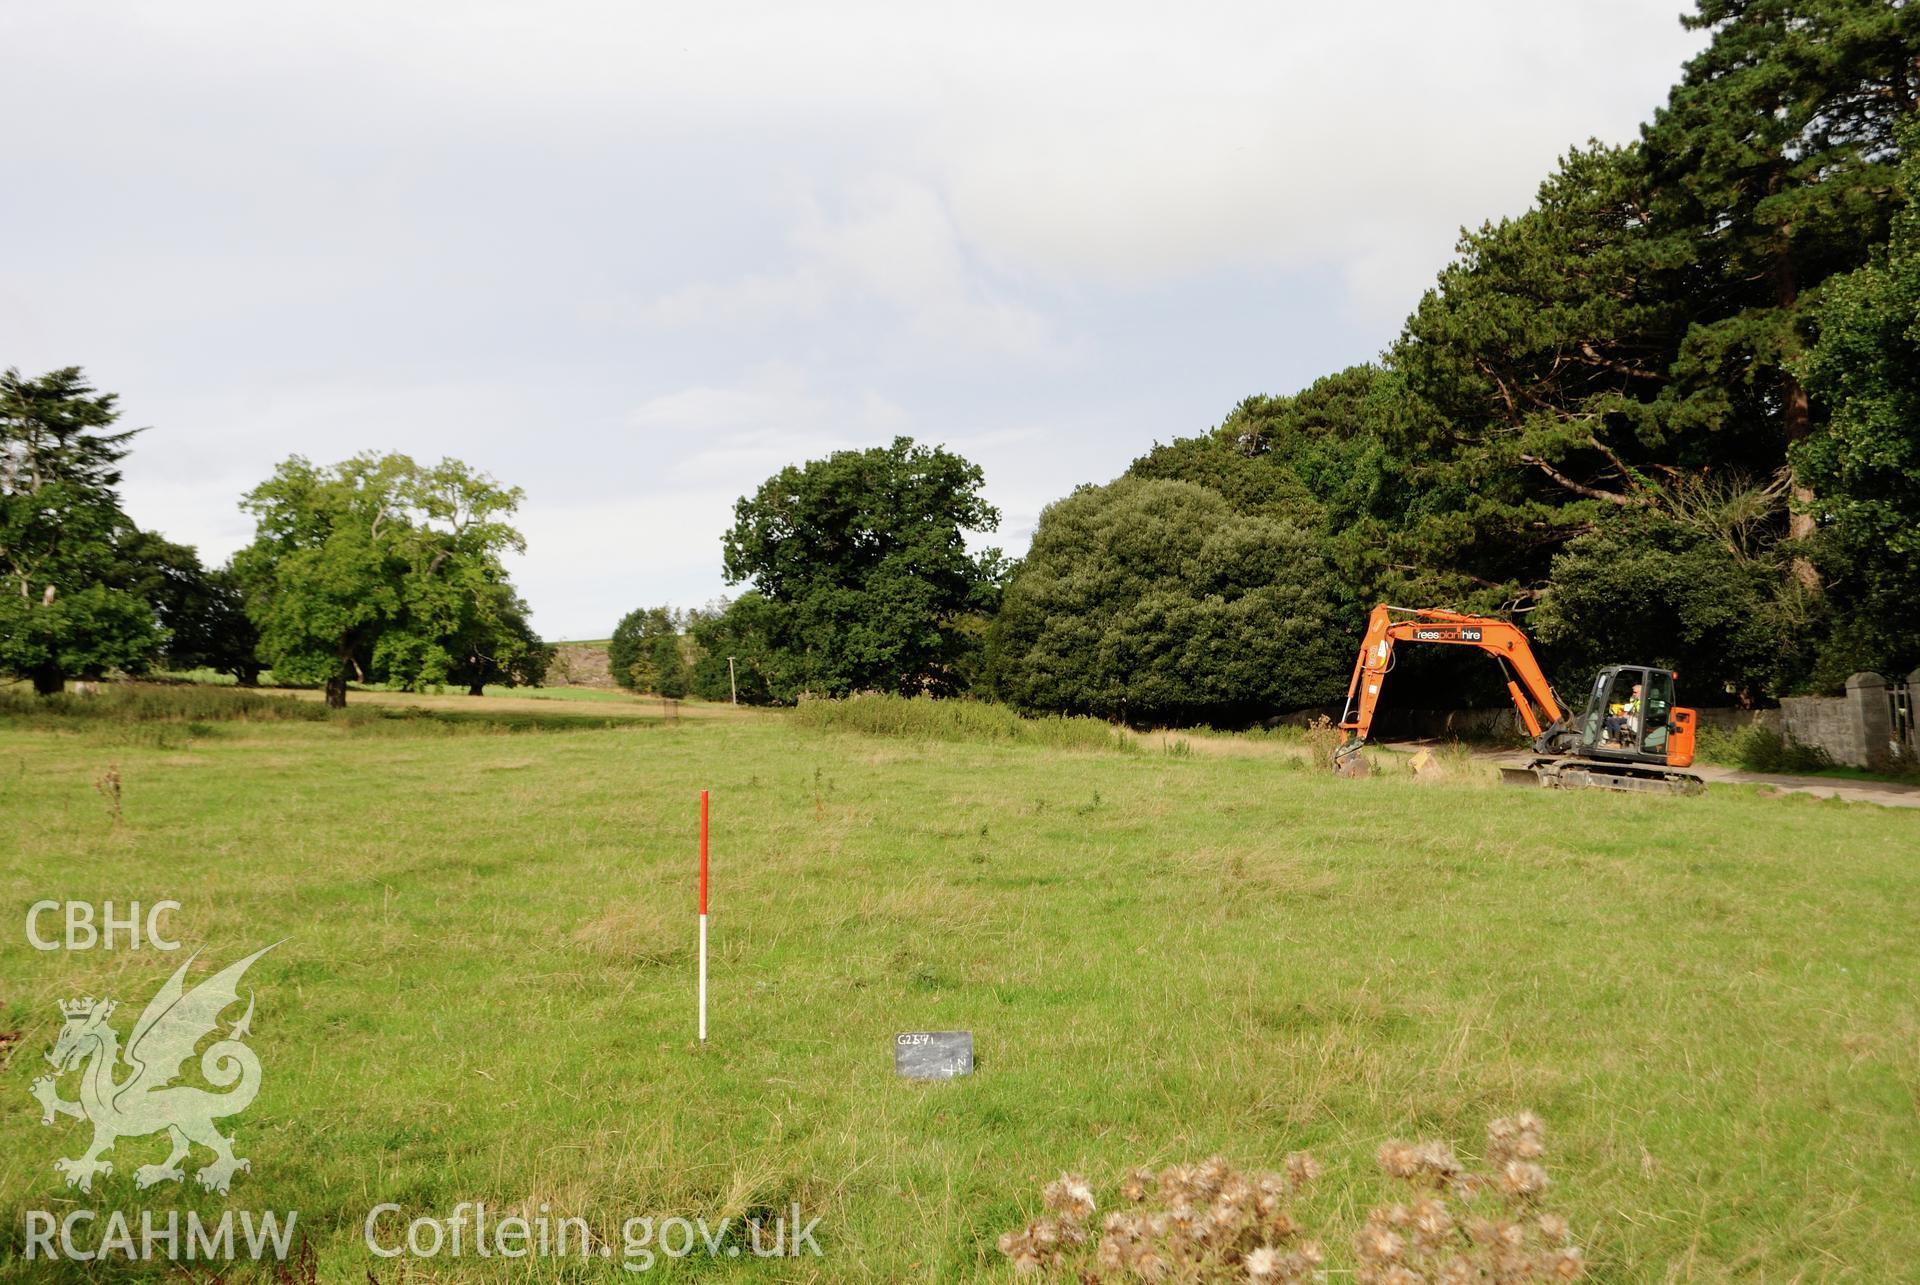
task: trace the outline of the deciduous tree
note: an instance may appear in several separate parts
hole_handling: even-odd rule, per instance
[[[498,604],[497,587],[507,582],[499,558],[506,550],[523,551],[525,541],[507,521],[522,496],[451,458],[426,468],[403,455],[365,454],[328,468],[294,456],[244,499],[241,506],[258,520],[256,539],[234,563],[248,589],[248,609],[278,679],[324,683],[329,706],[344,706],[347,682],[376,668],[411,686],[451,680],[462,633]]]
[[[729,581],[754,585],[769,646],[766,677],[777,700],[791,700],[804,692],[831,696],[869,689],[906,693],[947,693],[960,687],[959,662],[970,641],[962,618],[992,611],[1003,569],[999,551],[968,552],[966,534],[995,530],[1000,515],[981,495],[981,469],[943,448],[918,446],[903,436],[887,447],[840,453],[783,470],[735,505],[735,523],[725,538],[725,568]]]
[[[630,689],[676,699],[687,695],[689,676],[682,645],[682,616],[669,607],[634,610],[620,621],[609,644],[609,665],[616,682]]]
[[[1029,711],[1088,714],[1140,722],[1238,722],[1331,700],[1344,689],[1353,638],[1333,622],[1336,585],[1324,553],[1301,529],[1274,519],[1236,514],[1220,495],[1190,482],[1125,478],[1104,487],[1084,487],[1044,511],[1029,554],[1014,571],[990,639],[990,670],[999,693]]]
[[[162,656],[167,667],[178,670],[209,669],[232,675],[242,686],[256,686],[263,664],[258,655],[258,633],[245,613],[245,594],[230,567],[206,569],[194,548],[170,541],[154,533],[134,530],[129,526],[116,541],[114,566],[108,582],[149,603],[167,636]]]
[[[768,604],[756,591],[748,590],[737,598],[689,613],[688,631],[694,643],[695,657],[692,673],[692,691],[701,698],[714,701],[737,699],[743,704],[764,705],[774,702],[769,675],[773,670]]]
[[[1799,475],[1819,497],[1809,511],[1823,523],[1815,541],[1816,559],[1828,578],[1834,619],[1828,659],[1819,678],[1830,687],[1858,668],[1903,675],[1920,663],[1920,206],[1920,119],[1905,126],[1900,191],[1904,204],[1885,252],[1872,264],[1831,282],[1819,309],[1819,340],[1800,367],[1817,402],[1831,411],[1826,423],[1795,450]]]

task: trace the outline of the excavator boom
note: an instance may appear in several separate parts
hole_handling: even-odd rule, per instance
[[[1369,736],[1384,679],[1393,666],[1396,646],[1403,642],[1437,643],[1473,647],[1493,655],[1501,664],[1508,691],[1521,720],[1541,752],[1547,752],[1549,742],[1567,727],[1567,714],[1520,629],[1510,622],[1438,609],[1398,608],[1383,604],[1373,608],[1350,682],[1340,727],[1345,736],[1335,758],[1337,767],[1353,762]]]

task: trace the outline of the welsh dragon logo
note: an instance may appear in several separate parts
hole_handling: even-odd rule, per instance
[[[31,1090],[44,1109],[42,1124],[51,1125],[60,1114],[85,1119],[93,1125],[93,1143],[81,1157],[53,1162],[68,1186],[88,1193],[94,1176],[112,1174],[112,1163],[101,1158],[120,1139],[167,1131],[173,1149],[163,1163],[139,1166],[134,1175],[138,1188],[184,1180],[183,1163],[195,1142],[213,1152],[215,1159],[201,1166],[195,1176],[202,1187],[225,1195],[237,1171],[250,1169],[250,1161],[234,1156],[232,1139],[217,1131],[212,1121],[241,1113],[254,1099],[261,1083],[261,1066],[245,1042],[255,1007],[250,993],[245,1013],[198,1057],[201,1076],[224,1093],[178,1083],[204,1037],[217,1033],[221,1013],[239,1000],[238,985],[246,970],[273,947],[269,946],[231,965],[187,991],[183,985],[192,958],[182,965],[147,1005],[134,1026],[123,1054],[117,1033],[107,1022],[117,1006],[110,1000],[88,998],[60,1002],[64,1023],[48,1060],[57,1073],[36,1079]],[[58,1077],[75,1069],[81,1073],[78,1102],[58,1097]]]

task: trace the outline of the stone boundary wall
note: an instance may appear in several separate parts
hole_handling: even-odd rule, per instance
[[[1915,700],[1920,697],[1920,669],[1904,678],[1891,680],[1872,672],[1859,672],[1849,677],[1843,697],[1788,697],[1781,700],[1785,731],[1792,739],[1824,751],[1836,764],[1884,771],[1909,767],[1920,760],[1920,744],[1916,744],[1914,721]]]

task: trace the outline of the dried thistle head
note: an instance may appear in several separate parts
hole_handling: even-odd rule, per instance
[[[1309,1152],[1300,1151],[1291,1153],[1286,1158],[1284,1164],[1287,1179],[1296,1191],[1316,1181],[1321,1172],[1321,1165]]]
[[[1364,1264],[1382,1266],[1398,1262],[1405,1255],[1405,1241],[1397,1234],[1385,1226],[1370,1224],[1361,1231],[1355,1242],[1356,1253]]]
[[[1277,1210],[1267,1215],[1264,1225],[1265,1236],[1271,1241],[1284,1242],[1300,1234],[1302,1227],[1286,1210]]]
[[[1382,1145],[1377,1152],[1377,1160],[1383,1170],[1392,1177],[1410,1179],[1419,1171],[1418,1149],[1403,1141],[1393,1140]]]
[[[1217,1194],[1232,1171],[1230,1163],[1222,1156],[1216,1154],[1208,1158],[1193,1170],[1190,1179],[1191,1185],[1196,1192],[1209,1198]]]
[[[1149,1194],[1153,1192],[1156,1186],[1155,1176],[1151,1170],[1144,1167],[1134,1167],[1123,1179],[1120,1189],[1123,1198],[1131,1203],[1139,1203],[1145,1200]]]
[[[1097,1206],[1090,1186],[1084,1179],[1072,1174],[1062,1174],[1060,1178],[1046,1185],[1042,1191],[1042,1202],[1045,1207],[1066,1219],[1081,1220],[1091,1215]]]
[[[1436,1198],[1423,1197],[1412,1208],[1412,1229],[1422,1248],[1430,1252],[1438,1250],[1447,1241],[1454,1229],[1453,1219],[1443,1203]]]
[[[1314,1280],[1324,1261],[1324,1255],[1318,1242],[1306,1242],[1289,1254],[1269,1245],[1260,1246],[1249,1252],[1242,1261],[1248,1280],[1259,1285],[1301,1285]]]
[[[1429,1140],[1421,1143],[1416,1149],[1416,1163],[1424,1174],[1443,1182],[1451,1179],[1463,1172],[1464,1168],[1455,1155],[1451,1147],[1442,1142]]]
[[[1211,1235],[1225,1236],[1240,1230],[1250,1222],[1251,1214],[1250,1204],[1232,1201],[1223,1196],[1216,1197],[1206,1213]]]
[[[1538,1196],[1550,1184],[1545,1168],[1533,1162],[1515,1159],[1508,1161],[1501,1171],[1500,1178],[1502,1189],[1512,1196],[1523,1199],[1530,1199]]]
[[[1487,1159],[1497,1168],[1504,1167],[1509,1160],[1536,1160],[1544,1155],[1544,1124],[1537,1115],[1530,1111],[1523,1111],[1512,1117],[1499,1118],[1489,1122],[1487,1129],[1488,1148]]]
[[[1161,1172],[1158,1179],[1159,1196],[1162,1202],[1169,1205],[1186,1200],[1192,1195],[1191,1177],[1190,1172],[1185,1166],[1174,1165],[1168,1167]]]
[[[1547,1257],[1552,1278],[1563,1281],[1573,1281],[1583,1277],[1586,1269],[1583,1254],[1579,1247],[1569,1245],[1550,1253]]]

